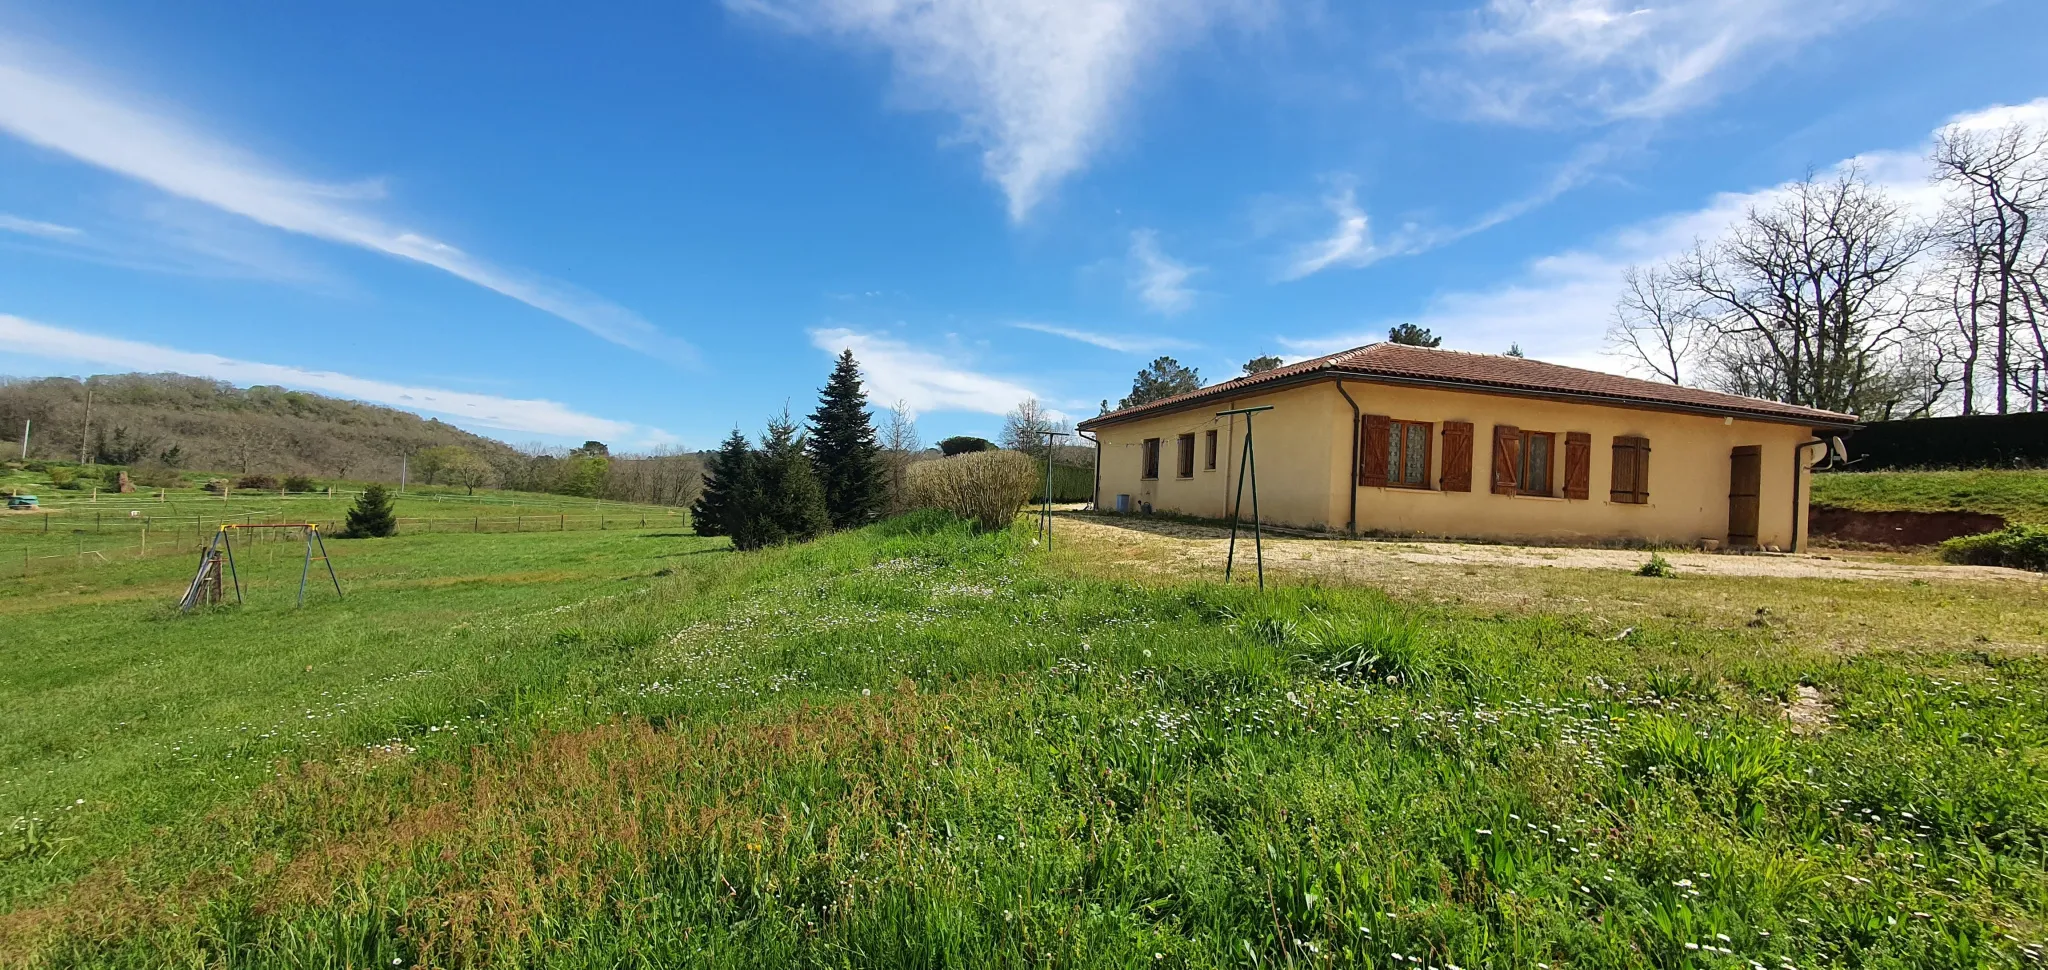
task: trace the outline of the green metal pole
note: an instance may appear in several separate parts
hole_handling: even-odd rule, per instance
[[[1258,589],[1263,592],[1263,559],[1262,536],[1256,479],[1255,450],[1252,430],[1253,426],[1252,414],[1247,414],[1246,461],[1249,467],[1254,515],[1255,552],[1257,557]]]
[[[1226,584],[1230,581],[1234,564],[1234,553],[1245,483],[1245,460],[1249,453],[1250,440],[1248,435],[1246,441],[1246,447],[1241,455],[1236,495],[1231,510],[1231,524],[1230,539],[1226,561]]]

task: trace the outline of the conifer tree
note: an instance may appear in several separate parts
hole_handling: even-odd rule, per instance
[[[786,413],[770,421],[759,456],[762,508],[760,518],[763,544],[808,541],[825,532],[830,525],[823,491],[806,450],[806,442],[798,427]]]
[[[346,515],[345,529],[337,537],[348,538],[388,537],[396,533],[396,519],[389,492],[380,484],[370,484],[360,495]]]
[[[821,391],[817,410],[810,415],[808,452],[820,486],[831,526],[842,529],[863,526],[880,512],[886,500],[886,478],[858,366],[850,350],[844,350],[825,386]]]
[[[757,523],[761,501],[761,487],[756,456],[747,438],[736,428],[707,462],[705,489],[691,508],[694,530],[701,536],[730,536],[738,548],[753,548],[759,545]]]

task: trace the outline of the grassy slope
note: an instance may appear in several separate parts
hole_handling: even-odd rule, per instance
[[[1912,511],[1971,511],[2004,515],[2009,521],[2048,525],[2048,470],[1974,470],[1970,471],[1896,471],[1820,474],[1813,479],[1812,502],[1865,511],[1907,510]]]
[[[688,538],[592,534],[402,537],[355,554],[361,590],[297,616],[266,606],[173,620],[140,587],[177,580],[138,562],[123,581],[9,602],[0,699],[1,810],[54,820],[34,840],[14,831],[0,954],[76,963],[983,966],[1306,965],[1615,966],[1764,965],[1951,966],[2020,962],[2018,943],[2042,944],[2048,814],[2038,753],[2048,741],[2048,668],[2030,651],[1817,649],[1767,623],[1723,627],[1661,616],[1660,589],[1721,581],[1631,579],[1634,615],[1484,614],[1454,605],[1399,605],[1370,590],[1128,583],[1098,578],[1085,558],[1049,564],[1014,539],[897,523],[795,549],[735,557]],[[1835,731],[1792,734],[1777,712],[1807,682],[1840,709]],[[1864,598],[1925,596],[1938,612],[1940,588],[1867,585]],[[2029,615],[2036,640],[2044,629],[2039,602],[1996,605]]]

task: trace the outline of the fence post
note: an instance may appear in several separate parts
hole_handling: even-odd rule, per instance
[[[564,514],[558,516],[558,531],[566,531],[566,516]]]
[[[473,517],[473,533],[480,532],[480,516],[476,517]]]

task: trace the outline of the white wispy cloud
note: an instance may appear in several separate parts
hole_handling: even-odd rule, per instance
[[[1486,289],[1448,292],[1433,299],[1419,313],[1378,320],[1347,331],[1322,336],[1282,339],[1281,343],[1293,352],[1314,356],[1384,339],[1388,326],[1410,321],[1446,337],[1448,344],[1475,351],[1501,352],[1517,342],[1531,355],[1562,363],[1622,372],[1627,362],[1605,354],[1603,339],[1628,266],[1659,264],[1686,252],[1698,240],[1713,240],[1734,225],[1750,207],[1768,206],[1790,189],[1786,183],[1753,190],[1718,193],[1696,209],[1669,214],[1616,230],[1590,244],[1532,260],[1517,278]],[[1931,183],[1927,155],[1932,136],[1927,143],[1864,153],[1832,165],[1831,172],[1853,167],[1915,217],[1932,217],[1942,203],[1942,191]],[[1943,124],[1977,130],[1995,129],[2018,121],[2048,126],[2048,97],[2021,105],[2000,105],[1956,115]]]
[[[1488,0],[1453,47],[1449,62],[1420,72],[1419,85],[1427,98],[1452,101],[1480,117],[1518,123],[1545,123],[1565,119],[1662,118],[1709,101],[1728,87],[1756,78],[1763,67],[1813,41],[1883,12],[1893,0]]]
[[[74,227],[20,217],[5,213],[0,213],[0,232],[8,232],[51,239],[72,239],[83,235],[83,231]]]
[[[1336,266],[1363,266],[1379,259],[1384,254],[1374,246],[1369,218],[1357,202],[1355,186],[1347,183],[1340,186],[1335,193],[1326,198],[1325,203],[1336,223],[1328,236],[1299,248],[1280,275],[1281,280],[1297,280]]]
[[[1165,51],[1217,19],[1256,8],[1251,0],[774,0],[725,0],[727,7],[799,32],[834,35],[888,51],[893,61],[898,100],[911,108],[944,111],[960,118],[962,139],[981,147],[984,174],[1006,194],[1010,217],[1021,222],[1064,179],[1083,169],[1113,132],[1139,79],[1153,69]]]
[[[1028,388],[1011,380],[962,367],[957,357],[910,345],[899,339],[841,328],[822,328],[810,330],[813,346],[833,354],[850,349],[858,360],[872,400],[905,402],[914,412],[959,411],[1003,415],[1026,398],[1040,397]]]
[[[1190,278],[1203,269],[1176,260],[1164,253],[1159,245],[1156,230],[1142,229],[1132,232],[1129,256],[1132,264],[1131,289],[1147,307],[1160,314],[1171,316],[1193,308],[1197,293],[1188,285]]]
[[[1184,342],[1170,338],[1136,335],[1107,334],[1050,324],[1029,321],[1011,323],[1011,327],[1052,335],[1117,352],[1143,354],[1190,346]]]
[[[1295,281],[1331,268],[1361,268],[1389,258],[1424,253],[1493,228],[1541,208],[1592,178],[1599,166],[1636,135],[1598,139],[1580,146],[1545,182],[1530,193],[1497,206],[1463,225],[1404,224],[1390,239],[1376,239],[1370,217],[1359,204],[1354,181],[1348,176],[1337,181],[1337,190],[1325,198],[1324,205],[1335,222],[1328,236],[1299,247],[1285,263],[1278,276],[1281,281]]]
[[[674,437],[659,429],[583,414],[551,400],[511,398],[392,383],[333,372],[235,359],[75,331],[0,313],[0,348],[8,353],[136,371],[180,373],[223,380],[240,385],[277,385],[450,417],[462,424],[567,438],[593,438],[652,444],[675,441]]]
[[[566,285],[497,266],[431,236],[392,225],[366,211],[363,204],[383,195],[379,183],[332,184],[295,176],[238,148],[139,106],[133,99],[31,66],[20,47],[0,41],[0,129],[30,143],[277,229],[367,249],[430,266],[575,324],[613,343],[674,360],[690,359],[690,348],[630,311]]]

